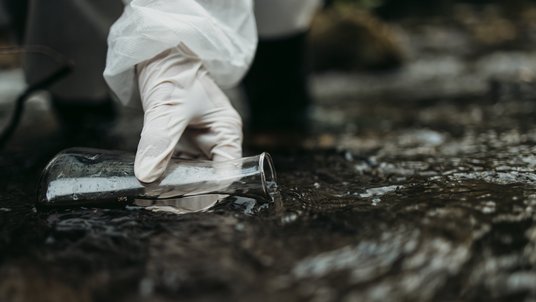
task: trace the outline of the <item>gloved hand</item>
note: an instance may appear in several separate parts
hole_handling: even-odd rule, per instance
[[[144,124],[135,160],[135,175],[140,181],[149,183],[158,179],[164,172],[171,157],[177,149],[182,156],[202,158],[217,161],[233,159],[242,157],[242,122],[240,117],[220,88],[214,82],[199,59],[190,51],[182,46],[168,50],[136,67],[140,94],[144,111]]]

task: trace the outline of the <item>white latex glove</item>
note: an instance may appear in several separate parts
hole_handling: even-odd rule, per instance
[[[168,162],[176,149],[181,152],[182,156],[195,157],[218,161],[238,158],[242,156],[242,122],[240,116],[232,106],[228,99],[212,79],[197,56],[183,47],[179,47],[164,52],[152,59],[136,66],[140,94],[145,115],[143,129],[136,156],[135,165],[135,175],[140,181],[148,183],[156,180],[165,172]]]

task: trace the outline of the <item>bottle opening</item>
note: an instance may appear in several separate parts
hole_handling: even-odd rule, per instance
[[[277,178],[273,162],[271,156],[265,152],[260,155],[260,161],[261,173],[263,189],[265,193],[271,196],[277,192],[278,190],[277,182]]]

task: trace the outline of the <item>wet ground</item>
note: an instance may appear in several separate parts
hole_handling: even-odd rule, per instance
[[[77,145],[135,151],[141,118],[133,109],[126,109],[118,125],[103,136],[68,136],[60,131],[45,103],[33,101],[15,138],[0,157],[0,301],[205,301],[209,300],[260,301],[404,301],[501,300],[536,301],[536,53],[520,49],[493,51],[469,60],[453,51],[413,57],[399,71],[377,74],[326,74],[312,79],[317,102],[313,112],[316,127],[308,139],[294,148],[271,150],[279,176],[282,200],[274,203],[229,197],[208,212],[178,215],[133,208],[105,209],[76,209],[46,212],[35,210],[35,188],[42,166],[61,148]],[[255,153],[261,150],[249,145],[246,152]]]

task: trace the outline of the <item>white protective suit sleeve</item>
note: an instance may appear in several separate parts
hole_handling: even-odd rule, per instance
[[[106,68],[104,76],[109,86],[119,99],[125,104],[139,96],[136,88],[135,65],[150,59],[168,49],[184,45],[199,57],[211,77],[222,87],[230,87],[238,83],[245,73],[253,58],[257,42],[256,28],[253,12],[253,4],[251,0],[132,0],[126,6],[122,15],[111,28],[108,40],[108,50]]]
[[[255,8],[254,10],[257,23],[259,37],[264,38],[279,38],[307,31],[309,27],[314,14],[321,5],[323,0],[255,0]]]

